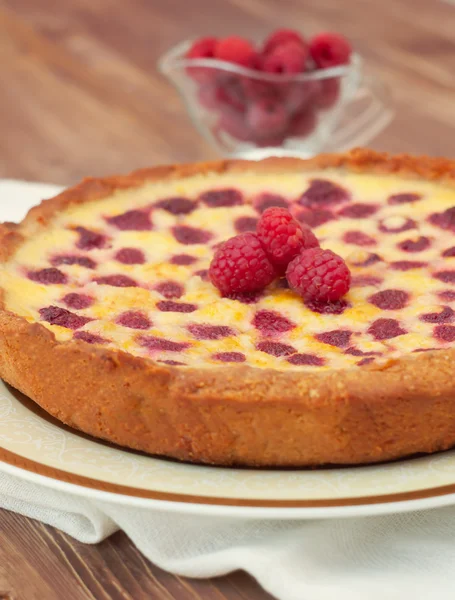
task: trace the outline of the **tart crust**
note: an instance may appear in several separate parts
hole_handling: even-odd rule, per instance
[[[0,289],[0,376],[62,422],[93,436],[134,449],[187,461],[220,465],[273,466],[292,467],[370,463],[447,449],[455,445],[455,384],[454,371],[455,349],[444,349],[378,361],[362,368],[321,371],[283,371],[242,366],[228,366],[216,369],[168,366],[123,352],[90,345],[80,341],[59,342],[47,328],[6,310]],[[114,190],[132,188],[147,182],[181,178],[206,172],[279,171],[309,170],[335,167],[359,172],[416,177],[455,185],[455,161],[423,157],[391,156],[367,150],[355,150],[346,154],[324,155],[308,160],[273,158],[258,162],[233,161],[143,169],[126,176],[89,179],[32,209],[21,224],[0,224],[0,262],[6,262],[29,235],[48,226],[54,214],[73,204],[80,204],[108,197]]]

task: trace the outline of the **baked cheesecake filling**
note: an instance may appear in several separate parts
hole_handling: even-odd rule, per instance
[[[116,192],[110,198],[73,206],[58,214],[44,231],[32,222],[25,232],[27,239],[0,272],[0,284],[5,290],[6,308],[51,330],[60,342],[75,339],[177,366],[209,367],[238,364],[277,369],[333,369],[360,366],[409,353],[452,346],[455,340],[455,189],[440,184],[385,175],[354,174],[336,169],[310,173],[234,173],[200,175],[185,179],[150,183],[138,188]],[[223,298],[207,278],[207,270],[217,245],[235,234],[255,229],[258,216],[269,206],[286,206],[296,218],[312,226],[322,246],[344,257],[352,273],[352,288],[343,299],[333,304],[307,303],[287,288],[285,280],[276,281],[262,293]]]

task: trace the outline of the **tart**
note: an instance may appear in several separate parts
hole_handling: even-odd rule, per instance
[[[21,224],[2,224],[0,251],[0,376],[59,420],[90,435],[134,449],[187,461],[224,465],[271,466],[305,466],[370,463],[446,449],[455,445],[455,350],[455,163],[450,160],[391,156],[360,149],[344,155],[325,155],[309,160],[271,158],[260,162],[232,161],[141,170],[124,177],[89,179],[32,209]],[[260,293],[222,297],[206,276],[216,245],[238,232],[253,230],[260,213],[270,206],[287,206],[295,217],[313,227],[321,243],[343,257],[352,272],[352,287],[346,296],[334,304],[305,303],[280,279]]]

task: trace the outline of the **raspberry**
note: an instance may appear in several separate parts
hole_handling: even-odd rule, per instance
[[[217,39],[214,37],[207,37],[196,40],[192,45],[186,54],[186,58],[192,59],[205,58],[214,58],[215,48],[217,44]]]
[[[263,136],[254,138],[254,142],[257,147],[265,148],[272,147],[281,147],[286,139],[286,132],[285,131],[276,134],[272,136],[262,137]]]
[[[85,256],[69,255],[56,255],[51,260],[51,264],[56,267],[62,265],[78,265],[89,269],[93,269],[96,267],[96,263],[90,258]]]
[[[310,229],[301,225],[298,221],[294,219],[290,212],[286,209],[278,207],[268,208],[262,215],[257,226],[257,235],[276,270],[281,274],[285,273],[287,265],[303,250],[319,246],[317,239]]]
[[[167,299],[180,298],[184,293],[184,287],[180,283],[173,281],[164,281],[156,286],[154,289]]]
[[[279,29],[274,32],[268,37],[264,43],[263,50],[263,54],[268,54],[273,51],[277,47],[285,44],[289,42],[292,42],[300,45],[304,48],[306,48],[307,44],[299,32],[289,29]]]
[[[294,137],[305,137],[309,135],[315,128],[317,124],[317,115],[313,108],[310,107],[295,115],[292,119],[290,123],[290,135]]]
[[[143,264],[147,261],[144,254],[141,250],[134,248],[121,248],[115,255],[115,260],[124,264],[130,265],[137,264]]]
[[[48,307],[40,309],[39,312],[42,320],[47,322],[52,325],[56,325],[75,330],[83,326],[93,320],[90,318],[81,316],[71,312],[63,308],[52,305]]]
[[[212,111],[227,111],[237,113],[241,113],[245,112],[245,102],[243,96],[243,91],[232,83],[231,85],[226,85],[222,86],[218,85],[212,85],[202,86],[198,92],[198,100],[200,105]]]
[[[251,103],[248,109],[246,117],[247,124],[254,137],[259,139],[266,138],[272,138],[284,131],[287,125],[288,117],[285,109],[282,103],[267,99],[261,99]]]
[[[66,275],[57,268],[46,268],[36,271],[32,271],[28,273],[28,278],[33,281],[46,285],[55,284],[66,284],[68,279]]]
[[[186,59],[209,59],[214,57],[215,48],[218,40],[214,37],[207,37],[195,41],[186,54]],[[214,80],[216,71],[214,69],[205,67],[188,67],[187,70],[188,75],[200,83],[207,83]]]
[[[349,63],[351,53],[352,49],[350,44],[345,37],[336,33],[324,32],[315,36],[310,42],[309,50],[312,57],[317,66],[321,68],[327,68]]]
[[[314,101],[320,92],[320,81],[308,81],[306,82],[292,82],[283,88],[284,94],[284,100],[287,110],[292,114],[298,113],[305,109],[311,108]]]
[[[79,239],[75,245],[80,249],[85,250],[89,250],[102,248],[106,246],[107,239],[104,235],[87,229],[83,227],[76,227],[75,230],[79,235]]]
[[[215,111],[223,111],[227,109],[240,113],[245,112],[245,100],[242,87],[238,79],[232,79],[228,82],[226,82],[222,85],[214,85],[202,86],[198,92],[198,100],[201,105],[210,110]]]
[[[256,52],[252,44],[245,39],[238,36],[231,36],[221,40],[217,43],[214,51],[214,55],[217,59],[237,64],[246,67],[251,67],[256,60]]]
[[[244,93],[247,98],[253,100],[261,98],[276,98],[279,94],[279,87],[274,83],[251,77],[246,77],[246,76],[241,79]]]
[[[252,233],[243,233],[228,240],[218,248],[210,264],[209,277],[211,281],[220,291],[224,295],[240,292],[252,292],[264,288],[274,280],[276,273],[263,248],[261,243],[256,235]]]
[[[299,44],[292,42],[288,42],[288,43],[278,46],[269,54],[264,59],[262,65],[262,70],[265,72],[279,74],[293,74],[305,71],[307,55],[306,49]]]
[[[155,204],[155,208],[158,208],[164,210],[169,213],[175,215],[189,214],[195,210],[197,206],[197,203],[189,199],[184,197],[177,196],[173,197],[166,198],[162,200]]]
[[[333,302],[341,298],[350,289],[351,275],[349,269],[342,258],[330,250],[326,250],[316,247],[304,251],[289,264],[286,272],[286,276],[290,286],[306,300],[316,300],[328,302]]]
[[[139,210],[131,210],[122,214],[106,218],[107,222],[122,231],[146,231],[152,229],[152,224],[149,215],[143,211]]]
[[[216,128],[219,132],[224,132],[239,141],[249,141],[250,135],[244,119],[243,115],[230,111],[224,111],[221,115],[217,123]]]
[[[322,109],[327,110],[333,107],[337,101],[339,97],[340,93],[340,78],[328,78],[320,81],[319,93],[316,95],[315,100],[317,107]]]

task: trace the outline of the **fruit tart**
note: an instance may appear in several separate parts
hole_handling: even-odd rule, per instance
[[[60,421],[93,436],[148,453],[206,464],[291,467],[370,463],[447,449],[455,444],[455,161],[386,155],[358,149],[348,154],[324,155],[308,160],[271,158],[260,162],[234,161],[144,169],[125,176],[89,179],[32,209],[21,224],[4,223],[0,228],[0,376]],[[310,237],[307,258],[291,271],[278,265],[253,289],[237,288],[230,264],[218,262],[217,276],[213,264],[233,236],[259,240],[258,220],[270,208],[285,209]],[[336,258],[344,293],[318,297],[318,251]],[[334,275],[327,266],[323,277]]]

